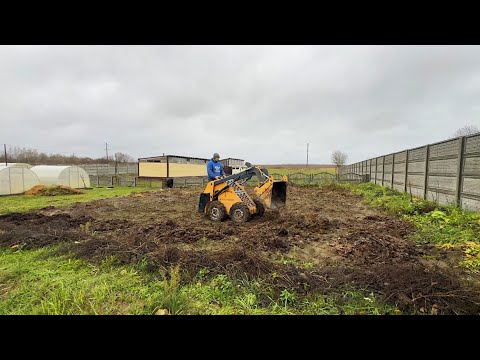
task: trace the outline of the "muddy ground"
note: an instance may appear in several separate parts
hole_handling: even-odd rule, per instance
[[[247,224],[234,224],[229,218],[221,223],[214,223],[197,211],[200,188],[172,189],[86,203],[78,203],[66,208],[46,208],[29,214],[12,214],[0,217],[0,246],[35,248],[60,243],[62,251],[73,251],[77,256],[98,262],[113,254],[121,263],[145,263],[147,270],[155,271],[160,267],[180,264],[188,276],[194,276],[201,268],[208,268],[210,277],[220,273],[263,279],[279,292],[285,288],[293,289],[302,294],[338,292],[350,286],[376,292],[388,302],[408,312],[474,314],[480,313],[480,293],[477,288],[465,283],[461,270],[453,267],[454,254],[414,245],[407,237],[414,229],[409,223],[389,216],[364,204],[360,197],[341,189],[332,188],[322,189],[289,186],[287,196],[287,206],[279,211],[267,210],[262,218],[254,218]]]

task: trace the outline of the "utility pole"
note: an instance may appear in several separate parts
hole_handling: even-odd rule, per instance
[[[308,168],[308,155],[309,147],[309,143],[307,143],[307,161],[306,164]]]
[[[4,144],[5,161],[5,165],[8,166],[7,157],[7,155],[6,144]]]
[[[107,163],[108,161],[108,143],[105,144],[106,155]]]

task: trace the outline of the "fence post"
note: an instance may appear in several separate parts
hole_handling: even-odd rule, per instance
[[[407,187],[408,177],[408,169],[409,155],[409,151],[407,148],[406,152],[405,167],[405,173],[404,188],[404,192],[406,193],[408,189]]]
[[[461,208],[461,198],[463,181],[464,163],[464,152],[466,139],[463,135],[459,140],[459,153],[458,158],[459,160],[457,170],[456,196],[456,205]]]
[[[384,186],[385,172],[384,173],[385,165],[385,155],[383,156],[382,167],[382,186]]]
[[[375,161],[375,184],[377,184],[377,171],[378,163],[378,159],[376,156]]]
[[[137,178],[135,175],[134,180],[134,187],[137,187]]]
[[[98,164],[96,164],[96,168],[97,180],[97,187],[101,186],[100,185],[99,178],[98,168]]]
[[[370,166],[369,167],[370,171],[369,174],[370,178],[370,182],[371,182],[372,168],[371,170],[372,164],[372,159],[368,160],[370,161]]]
[[[395,153],[393,154],[392,163],[392,168],[391,172],[392,170],[391,179],[391,187],[393,190],[394,186],[394,170],[395,166],[394,168],[395,162]]]
[[[428,173],[429,159],[430,149],[430,145],[426,145],[426,150],[425,169],[424,188],[424,197],[423,195],[424,200],[427,200],[428,188]]]

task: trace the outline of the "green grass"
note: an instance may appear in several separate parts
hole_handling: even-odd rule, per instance
[[[134,266],[119,266],[113,258],[107,258],[101,265],[96,265],[64,255],[58,256],[55,248],[43,248],[38,250],[13,251],[8,249],[0,250],[0,314],[154,314],[161,309],[166,309],[169,314],[396,314],[399,310],[383,304],[372,294],[360,291],[347,290],[334,295],[324,296],[319,294],[306,297],[301,297],[288,289],[284,289],[280,295],[275,296],[273,290],[264,282],[242,279],[233,279],[225,275],[218,275],[207,280],[208,270],[201,270],[193,280],[187,283],[182,282],[180,268],[169,269],[168,274],[164,270],[154,274],[141,271],[141,264]]]
[[[381,208],[390,213],[411,221],[416,227],[416,231],[411,237],[417,244],[433,244],[444,248],[459,247],[464,250],[464,260],[460,263],[471,271],[480,273],[480,214],[450,206],[439,205],[432,202],[412,197],[406,193],[401,193],[394,190],[370,183],[366,183],[356,186],[344,186],[363,196],[370,205]]]
[[[76,259],[71,259],[65,256],[51,256],[54,250],[50,248],[44,248],[34,251],[25,251],[13,252],[9,250],[3,250],[0,254],[0,314],[150,314],[155,311],[163,290],[160,283],[152,282],[146,282],[139,273],[132,267],[124,267],[112,266],[108,260],[98,267]]]
[[[151,189],[136,187],[115,187],[113,188],[94,188],[90,190],[84,190],[84,194],[52,196],[28,196],[24,195],[4,196],[0,196],[0,215],[17,212],[22,213],[38,209],[49,206],[62,207],[77,202],[86,202],[100,199],[104,199],[119,196],[125,196],[134,192],[139,192],[150,191]]]

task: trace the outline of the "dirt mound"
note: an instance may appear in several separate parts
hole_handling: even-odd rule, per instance
[[[42,185],[38,185],[27,191],[23,195],[46,196],[69,195],[79,194],[83,194],[84,192],[78,190],[67,186],[60,185],[56,186],[46,187]]]
[[[3,231],[0,232],[0,246],[4,246],[9,247],[14,246],[28,249],[32,249],[58,243],[76,241],[86,237],[87,235],[81,226],[92,220],[91,218],[85,216],[73,217],[69,214],[63,213],[47,216],[40,213],[28,213],[26,214],[11,214],[0,217],[0,227]]]
[[[338,244],[335,249],[337,253],[350,259],[356,264],[379,264],[405,262],[412,260],[418,256],[418,251],[413,245],[406,242],[401,239],[388,235],[381,236],[367,231],[357,231],[339,239]]]
[[[37,185],[35,186],[29,190],[25,192],[24,191],[24,195],[44,195],[42,194],[46,191],[46,187],[43,185]]]

